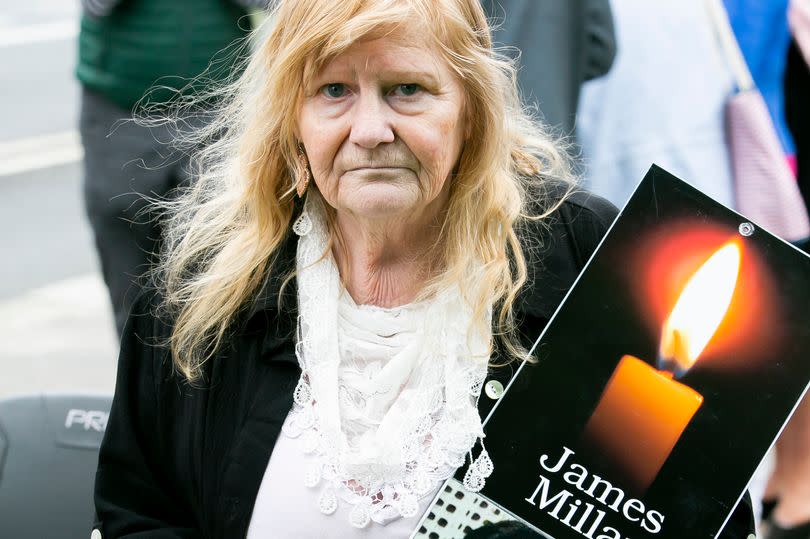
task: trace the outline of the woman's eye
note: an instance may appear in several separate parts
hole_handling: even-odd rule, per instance
[[[346,93],[346,88],[345,84],[339,83],[331,83],[323,86],[321,90],[324,95],[331,98],[336,98],[343,97]]]
[[[399,84],[394,88],[393,93],[401,96],[408,97],[412,96],[416,94],[423,89],[421,87],[419,84],[411,83],[406,84]]]

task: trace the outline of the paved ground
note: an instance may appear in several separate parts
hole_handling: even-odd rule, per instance
[[[105,290],[99,276],[90,231],[84,217],[81,196],[81,151],[75,131],[79,88],[72,75],[76,55],[75,37],[78,26],[78,3],[55,0],[29,0],[24,3],[5,2],[0,19],[0,83],[4,89],[0,107],[0,233],[0,373],[0,398],[21,393],[86,391],[112,393],[114,382],[117,343]]]

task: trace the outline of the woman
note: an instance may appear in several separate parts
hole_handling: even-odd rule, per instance
[[[220,119],[204,135],[215,141],[200,155],[197,184],[172,207],[156,291],[139,298],[124,334],[115,399],[99,461],[96,488],[97,523],[104,537],[407,537],[441,481],[452,473],[482,435],[481,420],[493,400],[479,397],[491,364],[511,361],[536,337],[615,215],[615,208],[598,198],[568,194],[569,167],[563,152],[520,110],[511,64],[493,55],[488,25],[477,0],[431,0],[351,1],[299,0],[280,3],[272,17],[273,27],[225,103]],[[502,367],[490,375],[505,384],[511,371]]]

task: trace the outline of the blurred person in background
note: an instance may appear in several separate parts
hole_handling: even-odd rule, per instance
[[[575,116],[582,84],[606,74],[611,67],[616,53],[616,44],[609,0],[482,0],[489,19],[494,22],[493,37],[495,44],[513,47],[513,56],[519,55],[518,79],[524,103],[536,106],[544,122],[557,134],[574,138]]]
[[[617,38],[617,56],[611,72],[605,77],[587,83],[582,92],[577,120],[577,131],[585,163],[585,183],[590,189],[622,207],[653,162],[694,185],[723,204],[733,207],[734,197],[724,124],[724,107],[733,87],[732,75],[719,48],[710,17],[703,1],[685,2],[678,0],[612,0],[612,6]]]
[[[810,539],[810,397],[805,396],[776,444],[774,468],[764,494],[763,503],[763,516],[768,519],[764,539]],[[788,19],[793,39],[789,47],[783,86],[786,124],[792,137],[795,150],[798,183],[806,204],[810,208],[810,0],[792,0],[789,6]],[[810,246],[806,240],[800,245],[806,252],[810,252]]]
[[[162,198],[188,179],[185,157],[170,154],[167,145],[175,135],[166,126],[149,128],[131,121],[133,107],[140,102],[147,107],[170,101],[178,96],[178,90],[170,85],[185,86],[189,79],[205,72],[205,77],[197,80],[214,86],[232,77],[235,55],[217,54],[247,35],[250,25],[246,9],[264,6],[268,0],[82,0],[83,12],[79,37],[79,57],[76,74],[82,86],[80,121],[80,133],[84,151],[84,195],[87,214],[93,231],[104,280],[108,288],[119,336],[133,299],[138,291],[137,278],[148,270],[159,247],[160,228],[149,215],[142,215],[146,197]]]

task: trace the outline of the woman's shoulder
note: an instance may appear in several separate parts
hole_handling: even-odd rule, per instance
[[[156,341],[170,334],[173,324],[166,308],[165,295],[162,288],[150,282],[142,287],[136,297],[130,309],[126,325],[122,335],[122,339],[131,338],[142,340]]]
[[[562,212],[571,211],[581,211],[586,213],[587,218],[593,219],[605,229],[609,227],[618,214],[618,209],[608,200],[600,196],[586,190],[579,188],[574,188],[563,201],[560,208]]]
[[[582,188],[559,182],[547,182],[539,199],[541,203],[529,211],[535,215],[549,214],[541,219],[524,219],[519,234],[527,266],[527,283],[524,290],[522,308],[531,314],[545,318],[550,317],[587,263],[618,214],[617,208],[607,200]]]
[[[173,371],[170,349],[168,345],[173,325],[165,307],[164,295],[159,287],[152,285],[147,285],[140,290],[131,307],[121,337],[118,365],[118,383],[145,385],[152,389],[161,381],[169,378]]]
[[[552,233],[561,233],[554,227],[561,227],[566,228],[569,234],[576,234],[573,240],[583,241],[588,239],[587,234],[596,233],[601,238],[610,226],[618,214],[618,210],[610,201],[575,184],[566,183],[561,181],[550,180],[543,183],[539,193],[534,194],[533,198],[540,201],[533,203],[529,213],[542,214],[548,213],[547,217],[539,222]]]

